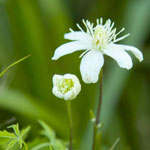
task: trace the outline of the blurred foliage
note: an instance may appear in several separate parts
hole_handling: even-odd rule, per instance
[[[56,138],[56,135],[54,131],[44,122],[40,120],[39,119],[39,123],[43,128],[44,130],[40,133],[43,135],[46,137],[47,137],[48,140],[49,141],[44,143],[38,142],[38,145],[35,146],[31,149],[34,150],[46,150],[46,148],[49,148],[51,150],[68,150],[65,145],[66,145],[65,142],[64,142],[61,140]]]
[[[11,150],[22,149],[23,147],[24,146],[26,150],[28,150],[27,144],[24,142],[26,141],[24,141],[27,136],[28,131],[30,130],[30,126],[27,127],[20,132],[19,128],[19,124],[15,124],[17,125],[12,125],[7,128],[12,128],[14,131],[14,133],[9,132],[5,130],[4,131],[0,131],[0,146],[2,146],[1,148],[8,150]]]
[[[77,74],[82,84],[82,91],[78,98],[72,102],[73,110],[75,136],[74,147],[75,150],[91,150],[91,141],[93,129],[90,120],[89,110],[95,108],[98,97],[99,89],[98,84],[86,85],[82,82],[79,70],[80,59],[78,58],[80,51],[64,57],[57,61],[50,61],[56,47],[65,42],[63,38],[63,34],[69,31],[69,28],[77,29],[74,23],[81,23],[81,19],[84,18],[94,22],[96,18],[103,17],[104,19],[111,18],[116,24],[118,30],[124,26],[128,32],[132,35],[121,43],[126,44],[133,45],[141,49],[144,55],[144,60],[141,64],[134,60],[134,66],[132,70],[128,71],[119,68],[116,63],[109,58],[105,57],[104,80],[104,95],[101,122],[105,124],[102,129],[103,137],[103,144],[104,150],[110,148],[119,136],[120,140],[116,147],[116,150],[150,150],[150,145],[149,141],[150,137],[150,114],[149,110],[150,102],[150,45],[149,41],[150,35],[150,9],[149,0],[95,0],[7,0],[0,0],[0,69],[1,71],[14,61],[26,55],[31,54],[31,57],[6,73],[0,80],[0,129],[4,129],[12,121],[8,121],[15,117],[17,119],[12,123],[19,122],[21,127],[25,126],[29,124],[33,127],[28,142],[32,141],[37,134],[39,127],[36,122],[37,119],[41,119],[47,122],[56,132],[58,137],[68,140],[69,130],[67,119],[67,114],[64,101],[60,100],[53,96],[51,91],[52,87],[52,76],[56,73],[60,74],[69,73]]]
[[[26,143],[25,141],[27,137],[28,133],[30,129],[30,126],[27,127],[20,132],[19,128],[19,124],[12,125],[6,128],[12,128],[14,131],[14,133],[9,132],[5,130],[4,131],[0,131],[0,148],[4,150],[18,150],[18,149],[22,150],[26,150],[30,149],[35,150],[67,150],[65,142],[64,142],[61,140],[56,138],[56,134],[55,133],[46,123],[41,120],[39,120],[39,124],[43,127],[44,130],[41,131],[41,134],[46,137],[46,138],[40,138],[40,137],[33,139],[33,141],[29,143]],[[41,140],[36,140],[39,138]],[[48,139],[48,140],[45,139],[47,138]],[[42,142],[45,141],[47,142]]]

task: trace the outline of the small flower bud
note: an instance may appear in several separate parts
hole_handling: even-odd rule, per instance
[[[74,75],[70,74],[66,74],[64,75],[54,75],[53,78],[53,87],[52,91],[55,96],[62,99],[67,100],[71,100],[75,99],[77,95],[78,95],[81,90],[81,85],[78,78]]]

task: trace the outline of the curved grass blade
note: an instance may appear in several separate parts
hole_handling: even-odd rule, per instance
[[[2,77],[9,69],[13,67],[17,64],[23,61],[31,56],[32,55],[28,55],[18,60],[11,64],[0,73],[0,77]]]

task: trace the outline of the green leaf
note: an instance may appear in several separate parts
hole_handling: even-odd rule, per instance
[[[18,150],[19,146],[20,148],[20,150],[23,146],[24,145],[25,150],[28,150],[28,147],[24,140],[25,139],[30,128],[30,126],[27,127],[20,132],[19,128],[19,124],[18,123],[14,125],[12,125],[6,128],[12,128],[14,131],[14,133],[11,133],[5,130],[4,131],[0,131],[0,144],[2,145],[6,144],[7,148],[7,150],[12,149],[12,146],[14,150]],[[15,144],[15,148],[14,146]]]
[[[0,145],[3,145],[9,143],[11,140],[16,138],[15,134],[7,132],[5,129],[4,131],[0,131]]]
[[[49,146],[49,150],[53,150],[53,147],[51,146]]]
[[[28,146],[23,140],[23,142],[25,149],[26,150],[28,150]]]
[[[16,136],[20,136],[19,126],[18,122],[16,125],[12,125],[6,128],[12,128],[14,131],[16,135]]]
[[[50,150],[66,150],[66,147],[63,141],[58,139],[56,139],[56,137],[55,133],[52,128],[49,127],[46,123],[41,120],[38,121],[41,126],[42,126],[44,130],[43,129],[42,134],[46,136],[49,140],[49,142],[42,143],[37,145],[32,148],[32,150],[38,150],[43,148],[44,147],[49,147]]]
[[[22,141],[21,137],[19,137],[18,142],[21,149],[23,145],[23,139]]]
[[[65,134],[67,131],[67,129],[65,127],[62,131],[62,127],[59,124],[59,123],[64,121],[65,126],[67,125],[67,121],[64,113],[61,114],[59,118],[56,119],[56,115],[57,117],[59,113],[54,109],[53,108],[49,109],[46,108],[45,105],[40,102],[40,99],[36,98],[25,93],[20,92],[20,91],[10,89],[6,91],[4,89],[3,93],[0,94],[0,107],[2,108],[10,111],[20,115],[31,119],[35,119],[39,118],[45,120],[47,120],[53,126],[55,126],[55,128],[60,134],[65,135]]]
[[[28,133],[31,128],[32,127],[28,126],[26,128],[21,131],[21,136],[24,141]]]
[[[17,139],[12,140],[9,144],[8,143],[7,150],[9,150],[17,143]]]
[[[50,128],[46,123],[41,120],[38,121],[43,128],[44,130],[43,129],[42,134],[46,136],[51,142],[52,143],[54,143],[54,141],[56,138],[55,131],[54,133],[53,129]]]
[[[4,131],[0,131],[0,137],[3,138],[15,138],[15,134],[9,132],[5,130]]]
[[[17,64],[23,61],[32,55],[28,55],[16,61],[10,65],[0,73],[0,77],[2,77],[9,69],[13,67]]]
[[[0,145],[4,145],[10,142],[10,138],[0,138]]]
[[[65,144],[62,140],[58,140],[58,138],[55,143],[54,150],[68,150],[65,145]]]
[[[32,148],[32,150],[38,150],[43,148],[46,147],[50,146],[50,143],[42,143]]]

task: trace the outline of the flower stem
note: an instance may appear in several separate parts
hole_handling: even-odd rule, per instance
[[[96,150],[96,140],[98,129],[98,127],[100,119],[101,106],[102,102],[102,96],[103,82],[103,70],[101,70],[100,75],[100,93],[98,105],[96,116],[96,119],[94,125],[93,141],[93,143],[92,150]]]
[[[71,106],[71,102],[69,99],[67,102],[66,100],[67,108],[67,109],[69,121],[70,135],[70,141],[69,150],[72,150],[73,142],[73,123],[72,119]]]

